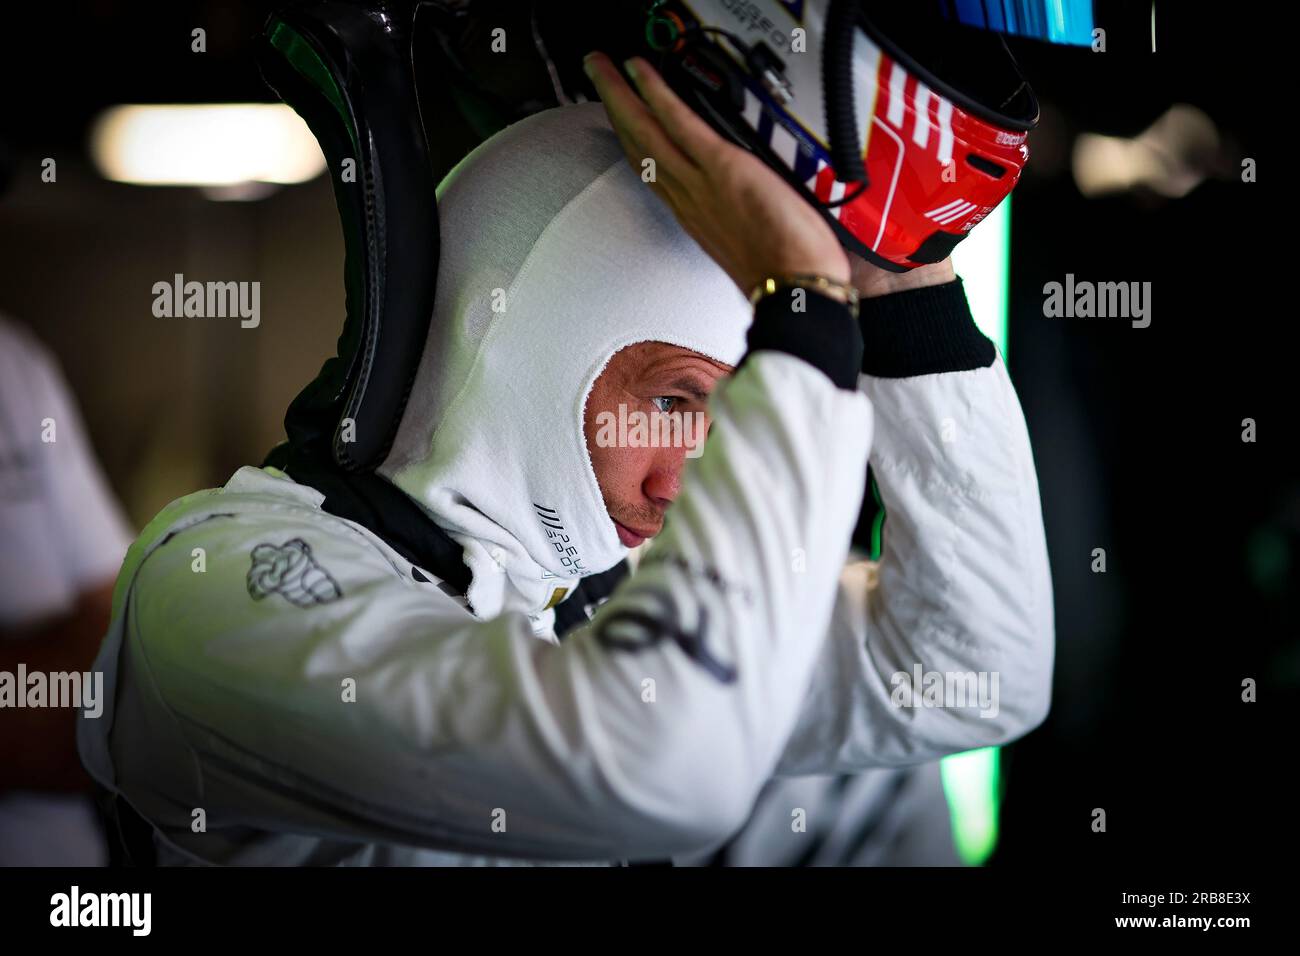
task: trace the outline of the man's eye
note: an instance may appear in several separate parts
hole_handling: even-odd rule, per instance
[[[651,399],[653,403],[666,402],[674,403],[680,400],[673,396],[660,396]],[[672,408],[665,408],[659,405],[659,410],[666,413],[672,411]]]

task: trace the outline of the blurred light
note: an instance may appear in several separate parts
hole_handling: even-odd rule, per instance
[[[999,748],[984,748],[944,758],[941,763],[941,778],[950,809],[954,841],[959,856],[967,866],[983,865],[996,846],[998,833],[998,809],[1000,785]]]
[[[1095,134],[1081,134],[1076,141],[1073,154],[1073,173],[1080,192],[1089,198],[1142,187],[1169,198],[1182,198],[1214,171],[1220,146],[1220,137],[1214,123],[1203,111],[1187,104],[1174,104],[1144,132],[1133,138],[1114,137]]]
[[[1010,195],[955,248],[952,254],[954,269],[961,277],[973,317],[981,331],[992,340],[1006,362],[1008,351],[1008,327],[1011,200]],[[999,750],[995,747],[944,757],[940,764],[941,778],[951,817],[954,842],[959,858],[968,866],[982,866],[997,844],[999,823]]]
[[[290,108],[282,104],[203,104],[195,105],[129,105],[110,108],[96,120],[91,133],[91,155],[98,169],[108,179],[121,182],[158,185],[232,186],[248,182],[300,183],[322,173],[326,164],[315,139],[302,119]]]
[[[1031,37],[1054,44],[1090,45],[1094,23],[1092,0],[1001,0],[992,4],[981,0],[956,0],[939,6],[944,17],[971,27],[990,29],[1015,35]]]
[[[230,185],[205,185],[198,188],[205,198],[215,201],[234,201],[243,202],[260,200],[277,192],[281,187],[274,183],[248,181]]]
[[[1010,218],[1011,196],[1007,198],[957,245],[952,254],[954,270],[961,276],[972,314],[978,326],[995,344],[1005,361],[1007,357],[1007,322],[1010,250]]]

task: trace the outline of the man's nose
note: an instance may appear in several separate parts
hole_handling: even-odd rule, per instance
[[[659,455],[644,482],[642,490],[645,496],[661,508],[665,508],[680,494],[681,476],[685,455],[684,448],[667,448],[662,450],[665,454]]]

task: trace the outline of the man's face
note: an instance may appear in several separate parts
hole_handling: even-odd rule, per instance
[[[666,507],[678,494],[685,457],[703,442],[710,424],[706,402],[717,382],[734,369],[690,350],[660,342],[645,342],[628,346],[614,355],[595,382],[587,401],[584,420],[586,442],[607,511],[616,524],[621,542],[630,549],[660,532]]]

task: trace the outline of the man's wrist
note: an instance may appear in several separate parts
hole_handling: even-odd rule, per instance
[[[956,277],[950,257],[940,262],[917,267],[904,273],[892,273],[874,266],[859,256],[850,257],[852,283],[858,290],[861,298],[872,298],[899,292],[952,282]]]

